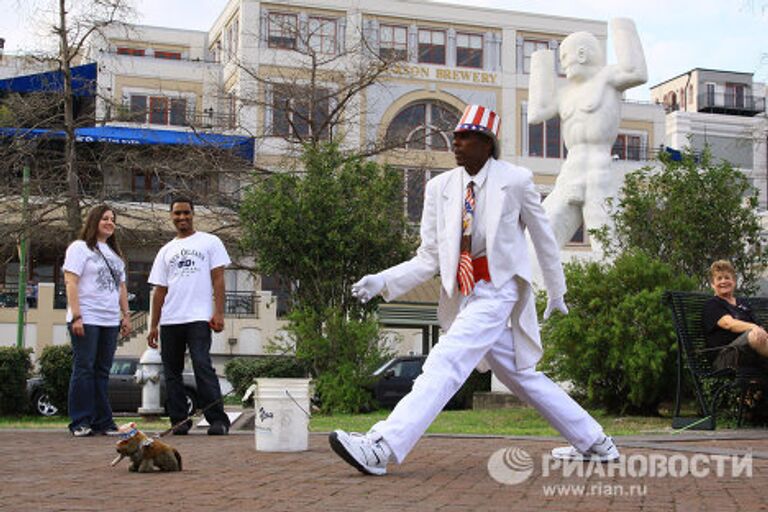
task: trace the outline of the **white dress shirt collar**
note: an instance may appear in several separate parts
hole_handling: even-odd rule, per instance
[[[487,177],[489,170],[488,170],[491,164],[492,158],[488,158],[484,165],[481,169],[476,175],[472,176],[464,169],[462,173],[463,181],[463,187],[465,190],[470,181],[473,181],[475,184],[475,191],[483,187],[485,181]]]

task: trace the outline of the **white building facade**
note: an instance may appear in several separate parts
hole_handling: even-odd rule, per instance
[[[419,222],[426,180],[455,166],[449,134],[467,103],[480,103],[501,114],[501,158],[531,169],[542,195],[551,191],[566,153],[557,119],[533,127],[527,124],[527,106],[530,59],[534,50],[557,49],[564,38],[575,31],[591,31],[605,46],[607,22],[417,0],[306,0],[286,2],[230,0],[207,32],[144,26],[110,27],[106,39],[92,39],[83,60],[98,63],[96,121],[111,126],[254,136],[256,167],[278,172],[289,168],[297,139],[312,134],[313,125],[302,118],[306,105],[300,87],[310,88],[328,100],[313,103],[314,119],[333,115],[338,91],[345,91],[362,66],[378,60],[397,61],[349,101],[340,122],[330,127],[346,147],[365,151],[396,141],[388,150],[373,151],[371,157],[404,172],[406,213],[413,222]],[[623,107],[620,132],[613,149],[616,172],[623,173],[645,166],[665,140],[664,113],[661,106],[627,102]],[[399,334],[399,352],[425,352],[436,339],[436,319],[408,319],[408,315],[382,311],[382,316]],[[260,330],[258,334],[227,329],[212,351],[222,357],[263,351],[264,338],[279,331],[279,322],[269,313],[270,326],[260,329],[258,318],[250,328]],[[142,191],[153,187],[152,177],[134,171],[115,178],[115,187],[129,194],[132,204],[142,204]],[[564,251],[564,258],[590,255],[589,239],[581,232]],[[428,285],[414,292],[412,300],[425,304],[437,303],[437,286]],[[229,279],[236,289],[264,288],[263,284],[236,273]]]
[[[764,211],[768,205],[768,154],[766,150],[768,138],[768,120],[766,116],[766,85],[753,81],[753,74],[709,69],[696,68],[651,87],[651,97],[654,102],[663,105],[666,112],[666,131],[665,142],[670,147],[678,149],[691,147],[694,151],[701,151],[708,145],[715,160],[726,160],[750,177],[759,194],[759,208]]]

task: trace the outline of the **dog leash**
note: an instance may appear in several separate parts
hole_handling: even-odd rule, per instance
[[[228,392],[229,393],[224,394],[218,399],[210,403],[201,409],[196,409],[191,415],[177,423],[173,425],[169,428],[162,432],[154,436],[155,439],[159,439],[168,435],[175,431],[184,424],[188,421],[191,421],[191,417],[197,415],[203,414],[212,407],[220,403],[222,403],[225,398],[235,392],[234,388]]]

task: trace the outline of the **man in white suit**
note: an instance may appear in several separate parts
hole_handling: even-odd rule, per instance
[[[607,461],[618,459],[620,453],[598,423],[560,388],[534,367],[542,355],[531,280],[531,270],[525,234],[527,226],[541,266],[549,298],[545,318],[555,310],[568,314],[564,298],[566,287],[557,246],[529,171],[497,159],[499,118],[492,110],[470,104],[455,129],[453,149],[458,167],[427,182],[421,226],[421,243],[414,258],[376,274],[366,276],[352,287],[353,295],[364,303],[380,293],[389,302],[439,273],[442,285],[438,315],[445,334],[431,351],[410,393],[400,401],[387,419],[374,425],[366,435],[335,430],[329,440],[333,451],[364,474],[383,475],[391,458],[401,464],[423,433],[478,364],[487,365],[508,388],[539,411],[573,446],[552,450],[556,458]]]

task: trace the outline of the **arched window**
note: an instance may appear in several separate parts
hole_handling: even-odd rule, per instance
[[[677,111],[679,108],[678,102],[677,95],[674,91],[668,93],[665,97],[665,103],[666,111],[669,112]]]
[[[431,100],[427,100],[410,104],[398,113],[392,121],[387,130],[386,138],[388,143],[395,147],[402,147],[409,149],[436,151],[450,151],[451,143],[450,135],[457,124],[460,117],[460,112],[447,103]]]

